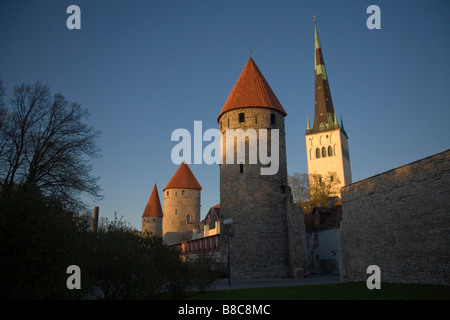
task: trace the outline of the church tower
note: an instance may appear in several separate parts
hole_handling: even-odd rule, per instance
[[[307,128],[305,136],[307,153],[308,173],[310,176],[310,185],[315,182],[311,178],[311,174],[319,174],[325,177],[331,172],[336,173],[340,183],[337,189],[337,193],[331,196],[340,196],[340,188],[345,185],[352,183],[349,151],[348,144],[348,137],[345,131],[341,119],[341,125],[338,123],[335,109],[333,104],[327,75],[316,25],[316,21],[314,18],[315,36],[315,96],[314,119],[313,125],[311,129],[308,114],[307,121]]]
[[[304,226],[300,220],[292,223],[290,217],[300,217],[299,213],[294,214],[288,199],[292,199],[287,181],[285,130],[285,111],[256,64],[250,57],[220,113],[217,120],[221,134],[222,146],[220,172],[221,242],[221,256],[228,262],[228,231],[233,232],[230,241],[230,254],[231,276],[245,278],[279,278],[293,275],[293,270],[298,269],[302,254],[292,254],[301,244],[301,238],[304,234]],[[263,174],[263,169],[269,166],[261,157],[260,153],[253,160],[250,146],[254,141],[259,153],[261,148],[260,140],[266,132],[265,153],[278,156],[271,160],[277,161],[277,170],[268,174]],[[237,156],[239,150],[245,149],[244,161]],[[272,139],[278,139],[277,150],[272,149]],[[230,139],[229,132],[240,133]],[[233,152],[233,159],[227,159],[229,152]],[[232,221],[231,225],[223,225],[224,221]],[[272,131],[278,133],[278,137],[272,135]],[[300,239],[293,239],[296,235]]]
[[[164,218],[162,230],[164,242],[168,245],[192,239],[193,230],[200,222],[200,197],[202,188],[187,164],[184,161],[180,166],[164,189]]]
[[[142,234],[145,235],[148,233],[150,233],[159,237],[162,237],[162,228],[163,212],[161,206],[160,200],[156,184],[155,184],[149,199],[142,216]]]

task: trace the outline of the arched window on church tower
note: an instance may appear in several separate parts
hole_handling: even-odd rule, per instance
[[[319,148],[316,148],[316,158],[320,158],[320,152]]]
[[[322,157],[326,157],[326,152],[327,152],[325,147],[322,147]]]
[[[329,146],[328,149],[328,156],[332,156],[333,155],[333,151],[331,146]]]

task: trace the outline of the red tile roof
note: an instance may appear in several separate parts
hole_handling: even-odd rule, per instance
[[[203,189],[188,166],[185,162],[183,162],[173,176],[169,182],[163,190],[163,191],[167,189],[173,188],[196,189],[200,190]]]
[[[163,217],[163,213],[157,188],[156,184],[155,184],[143,214],[142,217]]]
[[[233,109],[249,107],[258,107],[271,108],[277,110],[286,115],[285,111],[259,69],[251,57],[249,59],[227,100],[218,117],[218,123],[222,114]]]

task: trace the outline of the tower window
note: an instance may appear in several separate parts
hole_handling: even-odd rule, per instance
[[[180,191],[182,192],[182,195],[184,195],[184,190]]]
[[[259,123],[258,122],[257,119],[257,115],[255,115],[255,124]]]
[[[316,158],[320,158],[320,152],[319,148],[316,148]]]
[[[189,224],[190,222],[190,215],[187,215],[186,218],[187,223]]]
[[[175,209],[175,215],[177,215],[177,209]]]
[[[240,164],[240,173],[243,173],[244,169],[243,164]]]
[[[239,113],[239,120],[240,124],[241,122],[245,122],[245,114],[243,113]]]
[[[324,147],[322,147],[322,157],[326,157],[326,148]]]
[[[169,191],[167,191],[167,196],[169,196]]]
[[[275,124],[276,123],[275,114],[271,113],[270,118],[271,124]]]
[[[328,156],[332,156],[333,155],[333,151],[331,146],[329,146],[328,149]]]

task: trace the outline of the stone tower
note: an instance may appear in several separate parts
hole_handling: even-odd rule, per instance
[[[164,242],[168,245],[192,239],[193,230],[200,222],[200,197],[202,188],[187,164],[184,161],[180,166],[164,189],[164,209],[163,234]]]
[[[296,268],[302,268],[305,262],[306,242],[303,219],[299,219],[301,214],[293,208],[291,195],[287,182],[285,131],[284,118],[287,114],[251,57],[246,65],[229,96],[217,119],[222,138],[222,162],[220,169],[221,244],[221,255],[227,263],[228,250],[228,227],[223,225],[224,220],[232,219],[230,245],[231,276],[246,278],[274,278],[287,277],[294,274]],[[264,132],[268,134],[265,146],[269,154],[273,155],[271,166],[277,170],[264,174],[262,169],[270,167],[258,153],[257,160],[249,151],[254,139],[259,153]],[[239,139],[245,147],[245,157],[238,159]],[[278,140],[277,150],[271,150],[272,138]],[[233,152],[233,160],[227,159],[229,152]],[[237,139],[227,134],[232,132],[237,133]],[[279,137],[271,134],[277,132]]]
[[[160,200],[156,184],[155,184],[149,199],[142,216],[142,234],[144,235],[150,233],[159,237],[162,237],[162,228],[163,212],[161,206]]]
[[[314,19],[315,27],[315,96],[314,119],[313,127],[311,128],[308,115],[307,122],[307,128],[305,136],[306,142],[308,170],[308,174],[319,174],[323,176],[327,176],[329,172],[335,172],[340,181],[337,190],[343,186],[352,183],[352,179],[348,143],[348,136],[344,129],[342,121],[340,126],[337,120],[337,116],[333,104],[320,43],[317,30],[316,22]],[[310,185],[315,182],[310,178]],[[333,195],[340,196],[340,191]]]

